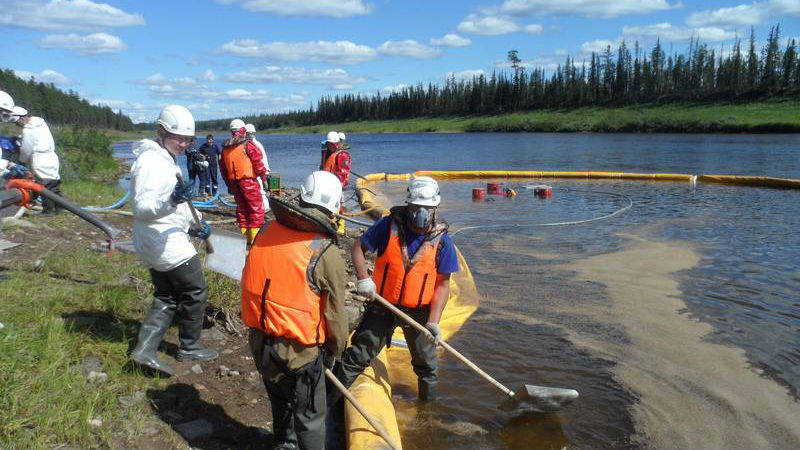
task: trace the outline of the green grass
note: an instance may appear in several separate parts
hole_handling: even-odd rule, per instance
[[[737,104],[683,104],[634,106],[614,108],[583,108],[556,110],[545,110],[490,116],[435,118],[420,118],[391,121],[366,121],[299,127],[265,131],[275,133],[323,133],[332,129],[353,133],[420,132],[623,132],[736,133],[800,132],[800,101],[788,100]]]

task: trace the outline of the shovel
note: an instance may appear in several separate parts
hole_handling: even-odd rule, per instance
[[[187,203],[193,217],[194,221],[194,225],[199,229],[201,228],[201,221],[199,218],[197,211],[194,206],[191,199],[185,203]],[[214,254],[214,248],[212,244],[208,239],[204,239],[206,254]],[[179,184],[182,188],[185,186],[184,181],[180,173],[175,173]]]
[[[390,437],[388,432],[382,427],[380,423],[376,421],[337,378],[327,367],[325,370],[325,374],[328,379],[359,412],[393,450],[401,450],[401,447]]]
[[[443,340],[439,340],[439,345],[456,357],[479,375],[491,383],[509,397],[498,406],[502,410],[515,413],[534,412],[541,412],[545,413],[556,412],[579,397],[577,390],[538,386],[525,384],[515,392],[509,389],[485,372],[475,364],[456,350]],[[429,330],[379,295],[375,294],[374,298],[382,305],[397,315],[432,341],[434,337]]]

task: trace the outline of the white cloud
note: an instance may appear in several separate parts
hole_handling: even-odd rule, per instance
[[[429,40],[432,45],[451,47],[461,47],[470,45],[472,42],[470,39],[462,37],[458,35],[453,33],[445,34],[442,38],[436,38]]]
[[[694,12],[687,17],[686,24],[692,27],[728,27],[756,25],[771,19],[776,19],[788,16],[800,16],[800,1],[794,0],[768,0],[761,2],[757,2],[719,9]]]
[[[536,58],[528,60],[524,60],[519,63],[519,67],[529,69],[536,69],[555,70],[560,64],[552,58],[548,57],[544,57],[540,58]],[[494,66],[499,69],[511,69],[512,67],[511,63],[506,60],[495,62]]]
[[[485,75],[485,71],[481,69],[472,69],[456,72],[449,72],[446,74],[446,78],[451,78],[471,80],[472,78],[477,77],[481,75]]]
[[[39,45],[44,48],[60,48],[69,50],[84,54],[102,54],[119,53],[128,47],[119,37],[105,33],[95,33],[83,36],[77,34],[71,33],[69,34],[48,35],[39,40]]]
[[[91,31],[102,28],[124,27],[142,25],[146,22],[141,15],[128,13],[105,3],[98,3],[88,0],[0,0],[0,25],[34,29],[48,31]]]
[[[542,33],[544,29],[542,25],[538,24],[530,24],[525,26],[524,31],[527,33],[537,35]]]
[[[719,42],[735,38],[736,34],[734,32],[715,27],[706,27],[690,28],[676,27],[669,23],[661,23],[653,25],[626,27],[623,28],[623,36],[645,40],[649,39],[654,40],[659,38],[666,41],[686,41],[692,38],[698,38],[704,42]]]
[[[385,55],[396,56],[402,56],[419,59],[428,59],[436,57],[442,54],[440,50],[432,48],[413,40],[405,40],[403,41],[387,41],[380,45],[377,49],[378,52]]]
[[[20,78],[27,80],[32,78],[39,82],[48,83],[52,83],[56,85],[70,85],[74,84],[73,80],[55,70],[47,69],[38,73],[19,70],[14,70],[14,73]]]
[[[206,81],[216,81],[218,78],[216,74],[210,69],[207,69],[200,77],[201,80]]]
[[[353,64],[364,62],[377,58],[377,53],[373,48],[348,41],[337,41],[283,42],[261,43],[254,39],[233,40],[219,48],[222,52],[241,57],[256,57],[290,61],[305,61]]]
[[[381,89],[382,92],[387,93],[391,93],[398,92],[402,90],[410,87],[409,85],[405,84],[397,84],[399,85],[390,86],[386,86]]]
[[[501,35],[519,31],[520,27],[511,19],[506,17],[490,15],[486,16],[480,16],[475,14],[471,14],[458,25],[457,29],[462,32],[471,34],[486,35]]]
[[[613,17],[631,14],[647,14],[679,7],[680,3],[671,4],[666,0],[505,0],[499,9],[504,13],[515,15],[578,15],[594,17]]]
[[[156,73],[143,80],[136,80],[132,82],[135,84],[145,85],[149,94],[154,97],[166,99],[179,100],[213,99],[219,97],[220,93],[215,91],[209,86],[199,82],[195,79],[191,77],[183,77],[170,79],[160,73]]]
[[[559,56],[566,56],[570,53],[565,49],[557,49],[554,51],[554,55]]]
[[[364,83],[369,80],[365,77],[352,75],[343,69],[309,69],[293,67],[266,66],[232,73],[225,77],[226,81],[241,83],[279,83],[288,82],[302,84],[330,85],[338,89],[350,89],[353,85]],[[340,86],[351,86],[348,88],[344,88]]]
[[[612,46],[612,48],[615,46],[614,42],[606,40],[593,40],[595,41],[586,42],[581,45],[581,52],[587,54],[594,52],[599,54],[604,52],[608,46]]]
[[[369,14],[372,8],[361,0],[306,0],[302,1],[290,0],[217,0],[219,3],[228,4],[234,3],[249,11],[258,12],[274,13],[284,15],[328,16],[331,17],[342,18],[357,15]]]

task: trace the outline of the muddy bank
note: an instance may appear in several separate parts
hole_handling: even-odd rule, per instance
[[[640,398],[630,407],[636,430],[632,440],[635,444],[648,448],[698,448],[717,449],[794,448],[800,441],[800,430],[797,426],[800,408],[786,388],[767,378],[750,365],[743,350],[709,342],[705,339],[714,331],[713,327],[689,317],[675,275],[678,271],[690,269],[698,264],[699,256],[691,246],[674,243],[653,242],[639,236],[627,235],[629,241],[623,250],[588,258],[562,267],[576,272],[576,279],[602,283],[611,302],[580,304],[581,312],[590,315],[595,321],[622,327],[630,342],[621,343],[597,339],[571,331],[568,336],[574,343],[616,361],[615,378]]]

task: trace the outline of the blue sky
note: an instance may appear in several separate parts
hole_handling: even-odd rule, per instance
[[[442,81],[451,72],[461,77],[504,68],[506,51],[516,49],[526,65],[552,68],[570,55],[580,61],[592,51],[624,39],[631,44],[636,40],[649,48],[657,38],[676,51],[684,51],[692,35],[718,49],[728,49],[737,35],[746,38],[752,25],[762,43],[771,25],[781,24],[783,38],[800,37],[800,0],[727,1],[631,0],[254,0],[175,0],[149,1],[55,0],[0,0],[0,54],[4,55],[0,67],[12,69],[20,75],[54,83],[60,88],[75,90],[92,102],[121,109],[138,122],[152,122],[162,106],[173,102],[189,107],[198,120],[305,108],[327,94],[387,92],[404,85]]]

